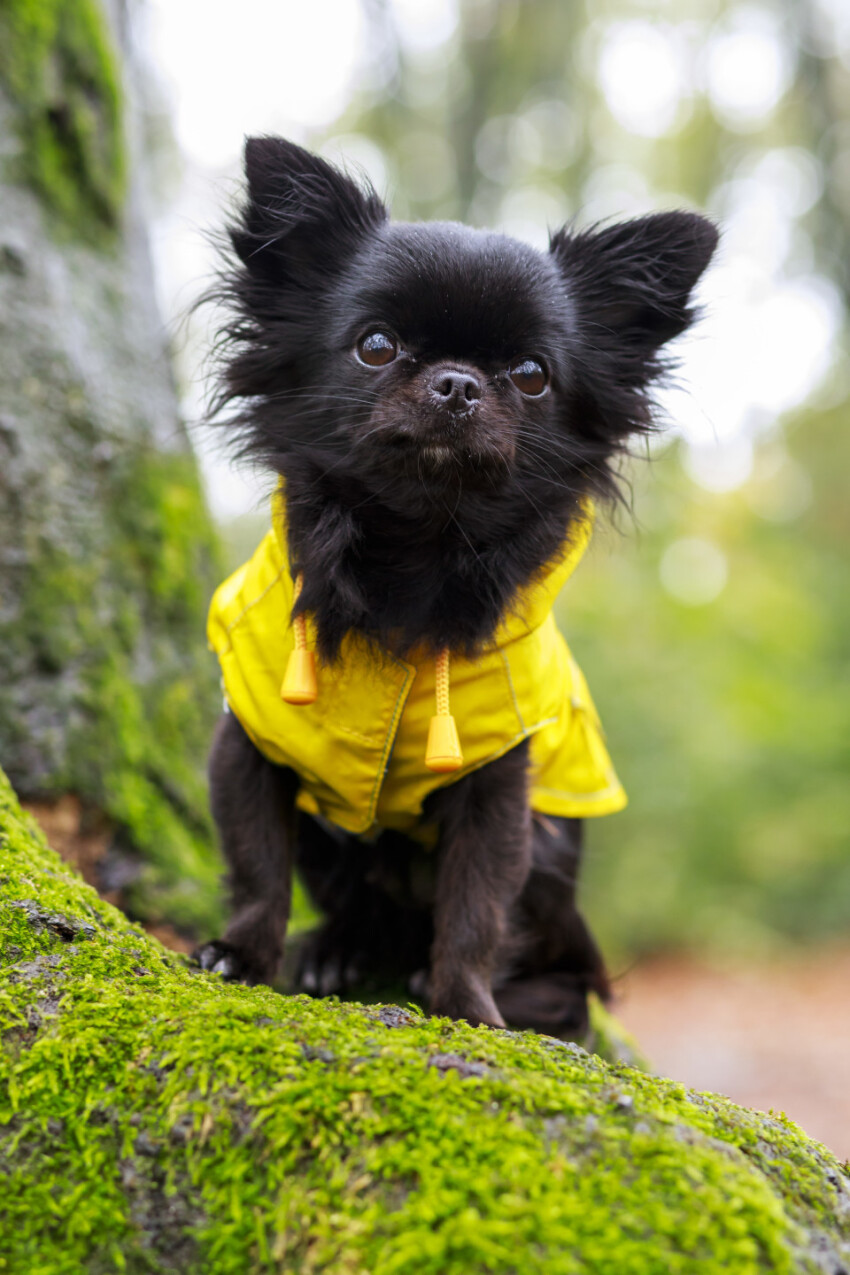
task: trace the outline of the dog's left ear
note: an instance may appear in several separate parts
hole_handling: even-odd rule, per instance
[[[633,376],[640,380],[642,371],[651,375],[655,352],[666,342],[686,330],[695,317],[689,296],[711,258],[718,242],[718,231],[708,219],[695,213],[676,211],[659,213],[600,230],[572,233],[565,228],[552,236],[549,249],[565,280],[577,310],[579,324],[591,344],[632,354],[621,367],[630,365]]]

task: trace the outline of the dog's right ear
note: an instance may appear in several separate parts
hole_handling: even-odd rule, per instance
[[[280,137],[265,136],[246,139],[244,155],[248,194],[239,223],[230,229],[230,240],[237,255],[251,275],[308,287],[336,274],[369,233],[373,232],[388,216],[386,208],[372,189],[358,184],[322,158]]]

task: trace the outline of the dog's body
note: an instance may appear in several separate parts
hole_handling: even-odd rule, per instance
[[[713,252],[717,232],[693,213],[663,214],[596,233],[557,234],[547,255],[507,238],[451,224],[390,225],[379,201],[319,159],[278,139],[254,139],[246,149],[249,200],[231,237],[238,261],[221,294],[234,310],[223,401],[237,400],[242,447],[284,479],[289,559],[303,583],[293,614],[309,614],[322,664],[332,666],[352,632],[393,657],[447,650],[471,661],[481,654],[526,591],[575,539],[591,501],[617,495],[611,461],[651,425],[649,387],[663,369],[658,350],[690,324],[689,294]],[[270,981],[282,954],[294,866],[328,919],[301,956],[300,986],[322,993],[340,990],[357,975],[379,968],[401,975],[428,971],[431,1011],[480,1023],[532,1026],[552,1032],[582,1030],[587,990],[608,991],[603,964],[574,903],[582,830],[574,818],[531,818],[528,740],[429,795],[423,815],[440,830],[436,853],[389,829],[368,843],[295,809],[300,776],[260,753],[233,713],[219,727],[211,763],[213,809],[231,871],[235,913],[223,941],[201,949],[201,963],[233,977]]]

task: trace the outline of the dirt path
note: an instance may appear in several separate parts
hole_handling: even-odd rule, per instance
[[[843,1159],[850,1158],[850,949],[842,948],[799,957],[793,961],[719,970],[682,958],[657,958],[641,963],[617,981],[617,1000],[612,1007],[637,1038],[656,1070],[698,1089],[714,1090],[750,1107],[781,1110]]]

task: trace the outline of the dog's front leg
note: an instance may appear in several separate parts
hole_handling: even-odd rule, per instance
[[[233,714],[227,712],[218,723],[209,764],[211,803],[227,865],[233,912],[223,939],[204,944],[195,955],[202,967],[220,972],[225,978],[255,983],[272,981],[280,963],[290,908],[297,776],[291,770],[272,764],[257,750]]]
[[[492,978],[499,950],[507,936],[509,915],[525,883],[531,863],[531,821],[527,790],[528,744],[524,742],[509,753],[439,793],[432,809],[442,823],[434,916],[435,935],[431,957],[431,1012],[479,1024],[505,1026],[492,995]]]

